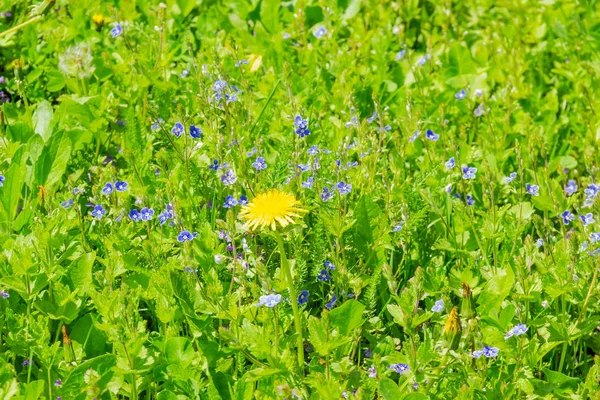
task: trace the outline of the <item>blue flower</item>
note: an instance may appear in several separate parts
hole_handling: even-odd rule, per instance
[[[113,191],[113,187],[112,183],[106,183],[106,184],[102,190],[102,192],[106,195],[108,195],[112,193]]]
[[[114,187],[115,185],[115,189],[119,192],[123,192],[127,190],[128,186],[127,182],[123,181],[116,181]]]
[[[400,222],[393,226],[393,227],[392,231],[394,232],[398,232],[402,230],[403,226],[403,222],[401,220]]]
[[[317,145],[314,145],[310,147],[307,152],[308,152],[309,155],[314,156],[318,154],[319,153],[319,149]]]
[[[245,195],[241,195],[239,199],[238,204],[242,206],[246,206],[248,204],[248,200],[246,196]]]
[[[322,201],[326,202],[332,198],[333,196],[333,191],[331,191],[326,187],[324,187],[320,196],[322,200]]]
[[[397,364],[392,364],[389,369],[394,371],[399,374],[402,374],[410,369],[408,365],[407,364],[399,363]]]
[[[212,89],[216,92],[220,92],[228,86],[228,84],[226,81],[222,80],[218,80],[214,82]]]
[[[151,130],[154,130],[152,131],[159,129],[164,121],[162,118],[158,118],[158,120],[154,122],[151,126]]]
[[[67,200],[60,203],[60,204],[64,209],[68,209],[71,208],[74,203],[74,200],[71,198]]]
[[[465,197],[466,199],[467,205],[470,206],[474,205],[475,202],[471,194],[467,194]]]
[[[324,261],[324,265],[326,269],[331,270],[336,270],[335,265],[329,261]]]
[[[314,180],[313,176],[311,176],[306,180],[308,181],[303,181],[301,184],[303,188],[307,189],[311,189],[313,186]]]
[[[0,296],[2,299],[6,299],[10,297],[10,295],[7,291],[3,289],[3,290],[0,291]]]
[[[592,184],[590,184],[587,189],[584,190],[585,195],[590,198],[595,198],[598,194],[600,191],[600,185]]]
[[[545,241],[541,238],[538,238],[536,242],[534,243],[535,247],[539,248],[543,246],[544,242]]]
[[[466,96],[466,91],[463,89],[461,90],[455,94],[455,95],[456,100],[460,100],[459,101],[465,98]]]
[[[3,184],[5,180],[5,176],[1,175],[0,176],[0,187],[3,187]]]
[[[350,121],[345,123],[345,126],[346,128],[357,127],[359,126],[358,118],[356,116],[352,116]]]
[[[118,23],[116,23],[110,31],[110,35],[111,34],[113,38],[115,38],[121,35],[123,31],[122,26]]]
[[[430,58],[430,56],[431,55],[427,54],[426,55],[422,57],[418,60],[418,64],[419,66],[423,66]]]
[[[352,189],[352,185],[348,183],[343,183],[345,182],[341,181],[336,185],[338,192],[341,194],[339,195],[344,195],[350,193]]]
[[[258,172],[267,168],[267,165],[263,157],[257,157],[255,161],[255,162],[252,163],[252,165]]]
[[[504,178],[505,182],[505,183],[509,184],[510,183],[516,178],[517,174],[516,172],[512,172],[509,176]]]
[[[241,65],[248,65],[249,63],[249,61],[247,60],[241,59],[243,60],[237,60],[235,64],[236,67],[239,67]]]
[[[272,308],[276,306],[280,302],[282,298],[281,294],[270,294],[268,295],[260,296],[258,305],[256,306],[265,306],[269,308]]]
[[[426,138],[432,141],[437,141],[439,138],[440,137],[439,134],[434,133],[432,130],[427,130],[426,133]]]
[[[434,305],[431,309],[431,311],[438,313],[444,310],[444,306],[445,307],[443,299],[439,299],[441,300],[437,300]]]
[[[297,168],[298,168],[302,171],[300,172],[305,172],[310,171],[310,164],[297,164]]]
[[[399,51],[395,57],[395,61],[398,61],[405,57],[406,52],[406,49],[401,49],[403,50]]]
[[[573,180],[569,180],[565,188],[566,193],[570,196],[577,192],[578,188],[578,187],[575,181]]]
[[[230,208],[235,207],[238,203],[238,201],[231,195],[230,195],[226,197],[225,202],[223,206],[225,208]]]
[[[486,345],[482,350],[482,354],[486,357],[490,358],[495,357],[498,355],[499,349],[495,347],[491,347]]]
[[[132,221],[136,222],[141,220],[141,215],[138,210],[134,209],[131,209],[129,213],[129,217]]]
[[[171,218],[170,213],[168,212],[162,212],[158,217],[160,225],[162,225]]]
[[[528,183],[526,183],[526,192],[531,195],[534,196],[539,196],[539,186],[534,184],[535,185],[531,185]]]
[[[201,128],[197,127],[194,125],[190,125],[190,136],[195,139],[201,139],[202,135],[203,132],[202,132]]]
[[[455,166],[455,159],[456,158],[452,157],[445,163],[446,169],[448,169],[449,170],[454,168]]]
[[[322,25],[321,24],[313,33],[313,34],[317,39],[321,39],[323,37],[327,34],[327,29]]]
[[[214,159],[212,164],[210,166],[209,164],[209,169],[216,171],[220,168],[219,165],[219,161],[216,159]]]
[[[309,292],[306,290],[302,290],[298,296],[298,304],[301,305],[306,304],[308,301],[309,296]]]
[[[328,281],[332,279],[327,269],[322,269],[317,277],[317,279],[323,282],[324,282]]]
[[[177,240],[181,243],[183,243],[187,241],[190,241],[196,236],[190,232],[186,230],[184,230],[180,232],[177,238]]]
[[[102,205],[96,205],[91,213],[92,216],[100,220],[105,213],[106,212]]]
[[[140,210],[140,212],[141,220],[145,221],[149,221],[152,220],[154,213],[154,209],[145,207]]]
[[[223,184],[227,186],[232,185],[235,183],[237,179],[235,174],[232,169],[228,169],[220,178]]]
[[[576,218],[575,217],[569,210],[565,210],[561,215],[561,216],[563,219],[564,224],[567,225],[572,221]]]
[[[476,350],[472,352],[472,357],[476,359],[480,358],[481,356],[482,354],[483,356],[483,351],[481,350]]]
[[[589,224],[594,222],[594,217],[592,213],[588,213],[584,215],[580,215],[580,218],[584,226],[586,226]]]
[[[468,167],[467,165],[463,165],[462,167],[463,179],[475,179],[476,177],[477,168],[475,167]]]
[[[519,336],[524,334],[527,332],[528,328],[525,324],[518,324],[508,331],[504,336],[505,340],[508,339],[513,336]]]
[[[377,119],[378,115],[376,111],[374,111],[371,117],[368,117],[367,120],[369,124],[372,123]]]
[[[375,367],[372,363],[371,365],[366,372],[370,373],[368,375],[369,378],[376,378],[377,375]],[[366,352],[366,350],[365,349],[365,354]],[[367,350],[371,350],[369,349],[367,349]],[[365,356],[366,358],[366,355]]]
[[[329,302],[325,305],[327,307],[325,308],[331,309],[333,308],[337,300],[337,296],[334,294]]]
[[[295,133],[299,135],[302,138],[306,136],[310,135],[310,131],[308,127],[308,120],[302,118],[301,116],[297,115],[294,120]]]
[[[409,136],[409,142],[411,142],[411,143],[415,141],[420,134],[420,131],[418,130],[416,130],[410,138]]]
[[[476,117],[481,117],[485,112],[484,107],[482,102],[473,112]]]
[[[171,130],[171,133],[177,137],[178,138],[183,134],[185,133],[185,128],[182,123],[178,122],[177,121]]]
[[[590,239],[592,243],[594,243],[600,241],[600,232],[596,233],[591,233],[590,235]]]

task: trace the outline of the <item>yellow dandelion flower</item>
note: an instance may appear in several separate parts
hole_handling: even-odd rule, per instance
[[[100,26],[104,25],[105,21],[106,21],[104,16],[101,14],[96,14],[92,16],[92,21],[96,26],[100,27]]]
[[[243,207],[240,213],[240,217],[246,221],[247,226],[251,229],[270,226],[274,231],[278,222],[283,227],[295,222],[293,218],[299,216],[299,213],[308,212],[297,206],[301,203],[294,196],[276,189],[271,190],[257,195],[250,203]]]

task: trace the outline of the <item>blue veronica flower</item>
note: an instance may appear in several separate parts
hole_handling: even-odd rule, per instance
[[[364,357],[367,358],[371,358],[372,356],[372,349],[370,348],[366,348],[364,351]]]
[[[346,128],[357,127],[359,126],[359,122],[357,117],[356,116],[352,116],[350,121],[345,123],[345,126]]]
[[[409,142],[413,142],[417,139],[421,132],[418,130],[416,130],[410,138],[409,136]]]
[[[170,213],[166,212],[162,212],[158,217],[160,225],[162,225],[166,222],[171,218]]]
[[[189,74],[189,65],[183,72],[182,70],[181,77],[182,78],[186,78]]]
[[[475,200],[473,198],[471,194],[467,194],[465,197],[466,201],[468,206],[471,206],[475,204]]]
[[[418,60],[418,64],[419,66],[423,66],[430,58],[430,56],[431,55],[427,54],[426,55],[422,57]]]
[[[308,121],[307,119],[303,119],[301,116],[297,115],[294,120],[295,133],[299,135],[302,138],[309,135],[311,133],[308,127]]]
[[[138,210],[134,209],[131,209],[129,213],[129,217],[131,220],[136,222],[141,220],[141,215]]]
[[[123,30],[121,24],[117,23],[115,23],[113,27],[110,31],[110,35],[111,34],[113,38],[116,38],[122,34]]]
[[[238,204],[242,206],[246,206],[248,204],[248,200],[246,196],[245,195],[241,195],[239,199]]]
[[[367,371],[368,373],[368,377],[374,379],[372,378],[376,378],[377,374],[374,364],[371,364]],[[368,348],[367,350],[369,350]]]
[[[230,195],[226,197],[225,202],[223,206],[225,208],[231,208],[237,206],[238,202],[232,195]]]
[[[461,90],[455,94],[455,99],[459,101],[465,98],[466,97],[466,93],[465,89],[463,89]]]
[[[348,183],[344,183],[343,181],[340,181],[336,186],[337,189],[340,194],[340,195],[344,195],[350,193],[352,189],[352,185]]]
[[[591,198],[595,198],[598,194],[600,191],[600,185],[592,184],[590,184],[584,191],[587,197]]]
[[[302,290],[298,296],[298,304],[301,305],[306,304],[308,301],[309,296],[309,292],[306,290]]]
[[[594,217],[592,213],[588,213],[584,215],[580,215],[580,219],[582,222],[584,226],[587,226],[589,224],[594,222]]]
[[[562,219],[563,217],[563,222],[565,225],[569,225],[569,223],[575,219],[575,216],[569,211],[571,210],[565,210],[561,215]]]
[[[582,252],[586,250],[588,246],[588,242],[586,241],[585,241],[581,244],[580,248],[580,252],[581,250]]]
[[[312,169],[315,170],[315,171],[320,169],[319,159],[316,156],[313,161],[313,164]]]
[[[282,298],[281,294],[270,294],[268,295],[260,296],[258,304],[255,305],[260,306],[265,306],[269,308],[272,308],[279,304]]]
[[[128,186],[127,182],[123,181],[116,181],[114,185],[115,189],[119,192],[123,192],[127,190]]]
[[[392,231],[394,232],[398,232],[402,230],[403,226],[403,222],[401,221],[394,225]]]
[[[257,151],[257,149],[258,148],[254,147],[250,151],[246,153],[248,157],[250,157],[254,155]]]
[[[190,241],[196,236],[190,232],[186,230],[182,230],[177,237],[178,242],[183,243],[187,241]]]
[[[512,172],[509,176],[504,178],[505,182],[505,183],[509,184],[510,183],[517,177],[517,173],[516,172]]]
[[[194,125],[190,125],[190,136],[194,139],[201,139],[202,135],[203,132],[202,132],[201,128],[197,127]]]
[[[477,350],[473,351],[471,356],[476,359],[480,358],[483,355],[483,351],[481,350]]]
[[[229,94],[225,93],[225,98],[227,103],[229,103],[237,101],[237,95],[235,94]]]
[[[331,270],[336,270],[335,265],[329,261],[324,261],[324,265],[326,269]]]
[[[219,169],[219,161],[216,159],[214,159],[212,164],[209,165],[209,169],[216,171]]]
[[[600,241],[600,232],[596,233],[591,233],[590,235],[590,239],[592,243],[594,243]]]
[[[498,356],[499,350],[497,347],[491,347],[486,345],[482,350],[482,354],[486,357],[490,358]]]
[[[227,186],[232,185],[236,182],[237,179],[235,174],[232,169],[228,169],[220,178],[223,184]]]
[[[310,147],[307,152],[308,152],[309,155],[314,156],[318,154],[319,153],[319,149],[317,145],[314,145]]]
[[[437,141],[439,138],[440,137],[439,134],[434,133],[432,130],[427,130],[426,133],[426,138],[432,141]]]
[[[528,328],[525,324],[518,324],[511,329],[504,335],[505,341],[513,336],[519,336],[524,334],[527,332]]]
[[[441,300],[437,300],[434,305],[431,309],[432,312],[434,312],[438,313],[444,310],[444,306],[445,307],[443,299],[439,299]]]
[[[0,296],[2,299],[6,299],[10,297],[10,295],[7,291],[3,289],[3,290],[0,291]]]
[[[105,195],[108,195],[112,193],[114,189],[112,183],[106,183],[102,191]]]
[[[324,282],[328,281],[332,279],[327,269],[322,269],[317,277],[317,279],[323,282]]]
[[[455,166],[455,159],[456,158],[452,157],[445,163],[446,169],[448,169],[449,170],[454,168]]]
[[[68,209],[72,207],[74,203],[74,200],[71,198],[67,200],[60,203],[61,207],[65,208],[63,209]]]
[[[463,179],[467,180],[468,179],[475,179],[476,177],[477,168],[475,167],[468,167],[467,165],[463,165],[462,167]]]
[[[378,115],[376,111],[374,111],[371,117],[367,118],[367,120],[369,124],[372,123],[377,119]]]
[[[314,181],[314,177],[312,176],[311,176],[306,180],[308,181],[303,181],[301,184],[302,187],[306,189],[311,189],[313,186]]]
[[[531,195],[534,196],[539,196],[539,186],[534,184],[535,185],[531,185],[528,183],[526,183],[526,192]]]
[[[321,25],[313,32],[314,37],[318,39],[320,39],[324,37],[327,33],[327,28],[326,30],[325,26]]]
[[[0,176],[0,187],[3,187],[3,184],[5,180],[5,176],[1,175]]]
[[[226,88],[228,85],[228,83],[224,80],[218,80],[216,81],[215,81],[212,88],[214,92],[219,92]]]
[[[106,212],[102,205],[96,205],[90,214],[94,217],[100,220],[102,217]]]
[[[327,309],[332,309],[334,307],[337,300],[337,296],[334,294],[329,302],[325,305]]]
[[[395,57],[395,61],[399,61],[399,60],[403,59],[406,53],[406,49],[403,49],[397,53]]]
[[[140,210],[140,214],[141,220],[145,221],[149,221],[152,220],[154,214],[154,210],[151,208],[145,207]]]
[[[566,193],[570,196],[577,192],[578,188],[578,187],[575,181],[573,180],[569,180],[565,188]]]
[[[164,121],[162,118],[158,118],[158,120],[154,122],[151,126],[151,130],[153,130],[154,131],[159,129]]]
[[[381,128],[380,126],[379,130],[378,128],[379,132],[387,131],[391,131],[392,129],[393,128],[389,125],[385,125],[385,126]]]
[[[324,187],[320,196],[323,202],[326,202],[330,200],[333,196],[333,191],[331,191],[326,187]]]
[[[543,246],[544,242],[545,241],[541,238],[538,238],[535,243],[534,242],[535,247],[539,248]]]
[[[177,137],[178,138],[183,134],[185,133],[185,128],[181,122],[176,122],[172,129],[171,128],[171,133]]]
[[[241,59],[243,60],[237,60],[235,64],[236,67],[239,67],[241,65],[248,65],[249,63],[249,61],[247,60]]]
[[[476,117],[481,117],[485,112],[484,106],[482,102],[473,112]]]
[[[267,168],[267,165],[263,157],[257,157],[255,161],[255,162],[252,163],[252,165],[258,172]]]
[[[391,370],[392,370],[401,375],[402,374],[410,369],[408,365],[407,364],[399,363],[397,364],[391,364],[389,368]]]
[[[297,166],[301,171],[302,172],[306,172],[310,170],[310,164],[297,164]]]

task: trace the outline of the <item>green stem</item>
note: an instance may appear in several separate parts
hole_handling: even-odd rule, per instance
[[[302,327],[300,315],[297,303],[297,296],[292,276],[289,262],[287,258],[282,238],[279,232],[275,229],[274,235],[279,247],[281,259],[281,267],[288,285],[290,296],[290,300],[292,307],[294,318],[297,337],[297,342],[298,362],[302,372],[304,369],[304,348],[302,332]]]

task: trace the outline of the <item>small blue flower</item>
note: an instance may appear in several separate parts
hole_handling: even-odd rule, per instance
[[[64,209],[68,209],[72,207],[74,203],[74,200],[71,198],[67,200],[60,203],[60,204]]]
[[[309,155],[314,156],[318,154],[319,153],[319,149],[317,145],[314,145],[310,147],[307,152],[308,152]]]
[[[127,182],[123,181],[116,181],[114,186],[117,191],[119,192],[123,192],[127,190],[128,188],[128,186]]]
[[[486,357],[490,358],[495,357],[498,355],[499,349],[496,347],[491,347],[486,345],[482,350],[482,354]]]
[[[185,133],[185,128],[182,123],[178,122],[177,121],[171,130],[171,133],[177,137],[178,138],[183,134]]]
[[[186,78],[189,74],[189,65],[183,72],[182,70],[181,77],[182,78]]]
[[[352,189],[352,185],[348,183],[344,183],[343,181],[340,181],[336,186],[337,189],[340,194],[340,195],[344,195],[350,193]]]
[[[258,172],[267,168],[267,165],[263,157],[257,157],[255,161],[255,162],[252,163],[252,165]]]
[[[378,116],[377,112],[375,110],[372,115],[372,116],[367,118],[368,123],[370,124],[376,121],[376,120]]]
[[[228,86],[228,84],[226,81],[222,80],[218,80],[214,82],[212,89],[216,92],[220,92]]]
[[[418,64],[419,66],[423,66],[430,58],[430,56],[431,55],[427,54],[426,55],[422,57],[418,60]]]
[[[149,221],[152,220],[154,213],[154,209],[145,207],[140,210],[140,212],[141,220],[145,221]]]
[[[394,370],[397,373],[401,375],[402,374],[410,369],[408,365],[407,364],[397,363],[399,364],[394,364],[390,365],[390,370]]]
[[[246,206],[248,204],[248,200],[246,196],[245,195],[241,195],[239,199],[238,204],[242,206]]]
[[[562,218],[565,225],[569,225],[569,223],[575,219],[575,217],[569,210],[565,210],[561,215]]]
[[[418,130],[417,129],[409,139],[409,142],[413,142],[417,139],[421,132]]]
[[[249,63],[249,61],[247,60],[241,59],[243,60],[237,60],[235,64],[236,67],[239,67],[241,65],[248,65]]]
[[[476,117],[481,117],[485,112],[485,110],[482,102],[473,112]]]
[[[577,192],[578,188],[578,187],[575,181],[573,180],[569,180],[565,188],[566,193],[570,196]]]
[[[223,206],[225,208],[231,208],[237,206],[238,202],[232,195],[230,195],[226,197],[225,202]]]
[[[190,232],[186,230],[184,230],[180,232],[177,238],[177,240],[181,243],[183,243],[187,241],[190,241],[196,236]]]
[[[367,358],[371,358],[372,356],[372,349],[370,348],[366,348],[364,351],[364,357]]]
[[[235,174],[233,170],[229,169],[220,177],[220,179],[225,186],[233,185],[236,181],[237,179]]]
[[[536,242],[534,243],[535,247],[540,248],[543,246],[544,242],[545,241],[541,238],[538,238]]]
[[[298,304],[301,305],[306,304],[308,301],[309,296],[309,292],[306,290],[302,290],[298,296]]]
[[[134,209],[131,209],[129,213],[129,217],[132,221],[136,222],[141,220],[141,215],[138,210]]]
[[[470,206],[474,205],[475,201],[470,193],[465,196],[466,201],[468,206]]]
[[[2,299],[6,299],[10,297],[10,295],[7,291],[3,289],[3,290],[0,291],[0,296]]]
[[[317,279],[323,282],[324,282],[328,281],[332,279],[327,269],[322,269],[317,277]]]
[[[331,270],[336,270],[335,265],[329,261],[324,261],[324,265],[326,269]]]
[[[220,162],[216,159],[214,159],[212,164],[209,165],[209,169],[216,171],[220,168],[219,163]]]
[[[432,141],[437,141],[439,138],[440,137],[439,134],[434,133],[432,130],[427,130],[426,133],[426,138]]]
[[[114,189],[112,183],[106,183],[106,184],[102,190],[102,192],[106,195],[108,195],[112,193]]]
[[[374,364],[371,364],[367,371],[368,373],[368,377],[372,379],[375,378],[376,378],[377,374]],[[366,354],[366,349],[365,352]],[[368,348],[367,350],[369,350]],[[365,356],[366,358],[366,355]]]
[[[596,233],[591,233],[590,235],[590,239],[592,243],[594,243],[600,241],[600,232]]]
[[[448,169],[449,170],[454,168],[455,166],[455,159],[456,158],[452,157],[445,163],[446,169]]]
[[[121,35],[123,31],[122,27],[119,23],[115,23],[113,27],[110,31],[110,35],[111,34],[113,38],[115,38]]]
[[[327,309],[332,309],[334,306],[337,300],[337,296],[334,294],[329,302],[325,305]]]
[[[158,118],[158,120],[154,122],[151,126],[151,130],[153,130],[154,131],[159,129],[164,122],[164,120],[162,118]]]
[[[317,39],[321,39],[323,37],[327,34],[327,29],[322,25],[321,24],[313,33],[313,34]]]
[[[466,91],[463,89],[461,90],[455,94],[455,99],[459,101],[465,98],[466,96]]]
[[[265,306],[269,308],[272,308],[276,306],[280,302],[282,298],[281,294],[268,294],[270,295],[260,296],[258,305],[256,306]]]
[[[535,185],[531,185],[528,183],[526,183],[526,192],[531,195],[534,196],[539,196],[539,186],[534,184]]]
[[[444,310],[444,306],[445,307],[443,299],[439,299],[441,300],[437,300],[434,305],[431,309],[432,312],[434,312],[438,313]]]
[[[309,135],[311,133],[308,127],[308,120],[302,118],[301,116],[297,115],[294,120],[295,133],[297,134],[302,138]]]
[[[310,171],[310,164],[297,164],[297,168],[298,168],[302,171],[300,172],[305,172]]]
[[[508,331],[504,336],[505,340],[508,339],[513,336],[519,336],[524,334],[527,332],[528,328],[525,324],[518,324]]]
[[[352,116],[350,121],[345,123],[345,126],[346,128],[357,127],[359,126],[359,122],[357,117],[356,116]]]
[[[329,200],[333,197],[333,191],[331,191],[326,187],[324,187],[320,196],[323,202],[327,202]]]
[[[194,125],[190,125],[190,136],[194,139],[201,139],[202,135],[203,132],[202,132],[201,128],[197,127]]]
[[[3,187],[3,184],[5,180],[5,176],[1,175],[0,176],[0,187]]]
[[[598,194],[600,191],[600,185],[592,184],[590,184],[584,191],[584,192],[588,198],[595,198]]]
[[[99,220],[100,220],[105,213],[106,212],[102,205],[96,205],[91,213],[91,215]]]
[[[403,222],[401,220],[400,222],[393,226],[393,227],[392,231],[394,232],[398,232],[402,230],[403,226]]]
[[[311,189],[313,186],[314,181],[314,177],[312,176],[311,176],[306,180],[308,181],[303,181],[301,184],[303,188],[307,189]]]
[[[171,218],[170,213],[166,212],[162,212],[158,217],[160,225],[162,225],[166,222]]]
[[[22,366],[28,366],[34,362],[32,360],[28,358],[29,359],[25,359],[22,364]]]
[[[510,183],[516,178],[517,174],[516,172],[512,172],[509,176],[504,178],[505,182],[505,183],[509,184]]]
[[[406,49],[401,49],[403,50],[399,51],[395,57],[395,61],[399,61],[399,60],[403,59],[406,53]]]
[[[476,350],[472,352],[472,357],[476,359],[480,358],[483,354],[483,351],[481,350]]]
[[[584,226],[586,226],[589,224],[594,222],[594,217],[592,213],[588,213],[584,215],[580,215],[580,218]]]
[[[463,165],[462,167],[463,179],[467,180],[468,179],[474,179],[476,178],[477,168],[475,167],[468,167],[467,165]]]

